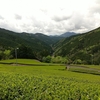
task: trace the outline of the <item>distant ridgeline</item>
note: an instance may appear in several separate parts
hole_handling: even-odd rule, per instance
[[[3,29],[0,28],[0,59],[4,59],[15,58],[15,49],[18,48],[20,48],[16,51],[18,52],[18,57],[21,58],[34,58],[46,62],[64,63],[90,64],[100,64],[100,27],[96,29],[86,33],[82,34],[76,34],[72,32],[67,32],[59,36],[49,36],[39,33],[34,34],[28,33],[18,33]]]

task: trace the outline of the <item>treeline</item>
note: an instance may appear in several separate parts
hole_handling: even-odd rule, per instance
[[[50,55],[46,57],[43,57],[42,61],[48,63],[53,63],[66,64],[83,64],[88,65],[86,64],[93,65],[99,65],[100,63],[100,59],[97,59],[99,58],[95,55],[89,54],[83,55],[81,54],[75,58],[72,58],[67,56],[65,57],[59,56],[53,57],[55,56],[50,56]],[[82,57],[83,57],[83,58],[82,59]]]
[[[87,64],[83,62],[82,61],[81,59],[77,59],[74,61],[67,57],[55,56],[57,57],[51,56],[50,55],[46,57],[43,57],[42,61],[48,63],[53,63],[66,64]]]
[[[26,59],[24,58],[29,59],[36,59],[43,62],[49,63],[53,63],[66,64],[70,64],[68,63],[73,64],[88,64],[93,65],[91,64],[99,65],[100,63],[100,56],[97,56],[97,54],[89,54],[82,52],[78,54],[80,56],[76,56],[72,58],[70,55],[70,57],[66,56],[67,57],[57,56],[48,55],[49,53],[49,52],[44,50],[44,51],[37,52],[31,49],[32,48],[24,45],[22,45],[17,48],[3,49],[5,48],[1,49],[0,50],[0,60],[8,59],[12,59],[16,58],[16,52],[17,54],[17,58],[21,58]]]
[[[50,54],[50,51],[49,51],[45,49],[40,51],[41,52],[32,49],[30,46],[27,46],[22,44],[20,45],[19,46],[15,48],[11,48],[10,46],[10,48],[6,48],[0,47],[0,60],[8,59],[12,59],[16,58],[17,55],[17,58],[21,58],[26,59],[24,58],[29,59],[36,59],[42,61],[43,56],[46,56]]]
[[[70,59],[66,58],[68,57],[55,56],[57,57],[51,56],[50,55],[46,57],[43,57],[42,61],[48,63],[55,63],[66,64],[71,62]]]
[[[3,59],[9,59],[13,58],[12,53],[11,55],[11,50],[0,50],[0,60]]]

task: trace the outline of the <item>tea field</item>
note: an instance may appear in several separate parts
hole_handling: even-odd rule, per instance
[[[19,59],[18,58],[18,62],[17,66],[14,62],[17,62],[14,60],[0,61],[2,62],[0,65],[0,100],[100,100],[100,75],[95,75],[91,74],[74,72],[69,70],[65,70],[65,66],[64,65],[54,64],[44,64],[35,60]],[[89,66],[90,69],[90,67],[94,68],[96,67],[94,66]],[[95,68],[99,68],[100,66],[98,66]],[[4,63],[6,64],[3,64]]]

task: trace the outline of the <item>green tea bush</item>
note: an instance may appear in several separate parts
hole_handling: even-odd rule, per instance
[[[83,81],[79,79],[63,77],[52,76],[48,76],[42,75],[43,76],[37,75],[27,75],[17,74],[11,73],[13,74],[4,73],[0,73],[0,100],[100,100],[100,82],[95,82],[83,80]]]

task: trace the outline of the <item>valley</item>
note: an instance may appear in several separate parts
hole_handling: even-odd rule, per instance
[[[69,37],[47,36],[43,34],[39,33],[34,34],[24,33],[17,33],[3,29],[0,29],[0,83],[0,100],[99,100],[100,98],[100,63],[99,59],[100,47],[100,28],[95,29],[95,30],[82,34],[73,35]],[[16,54],[18,55],[15,55],[15,49],[16,50]],[[67,69],[65,68],[68,67]]]

